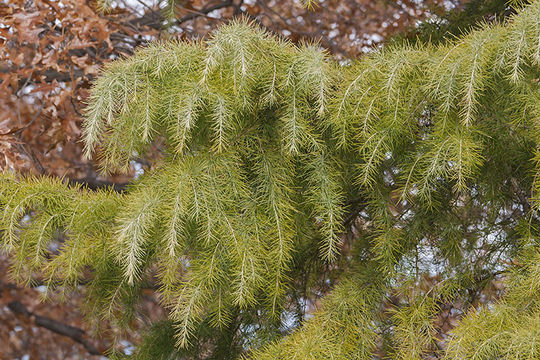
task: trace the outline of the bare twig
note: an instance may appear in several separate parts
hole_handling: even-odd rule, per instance
[[[36,314],[30,311],[19,301],[11,301],[7,306],[13,313],[24,316],[27,318],[32,320],[37,326],[45,328],[60,335],[68,337],[84,346],[90,355],[102,355],[102,352],[92,345],[84,336],[85,332],[81,329],[58,321],[47,317]]]
[[[213,18],[208,15],[210,12],[221,9],[226,7],[235,6],[232,0],[227,0],[222,2],[221,2],[212,6],[206,7],[196,11],[182,7],[181,9],[189,13],[176,21],[176,24],[179,25],[187,21],[193,20],[201,16],[217,20],[220,19]]]

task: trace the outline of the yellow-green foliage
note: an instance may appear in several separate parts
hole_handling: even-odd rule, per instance
[[[372,359],[376,348],[384,348],[389,357],[418,360],[434,348],[434,320],[442,294],[423,293],[398,306],[388,317],[379,317],[382,303],[404,278],[415,280],[434,263],[443,278],[458,284],[499,268],[520,253],[528,263],[514,273],[507,298],[464,317],[447,344],[447,359],[539,359],[540,330],[538,249],[536,208],[523,199],[537,200],[540,187],[538,172],[540,133],[540,1],[533,2],[507,23],[481,26],[460,38],[439,46],[424,45],[388,47],[341,66],[315,45],[295,46],[241,20],[221,27],[207,42],[160,42],[107,66],[93,87],[83,128],[86,156],[98,155],[104,172],[123,171],[157,139],[163,139],[165,159],[159,168],[144,175],[122,194],[107,190],[94,192],[47,178],[27,178],[4,174],[0,178],[0,232],[3,248],[12,255],[14,277],[27,281],[39,270],[51,288],[74,289],[85,278],[90,311],[120,320],[131,314],[140,291],[157,268],[158,290],[175,329],[178,354],[201,347],[226,359],[233,351],[223,343],[236,343],[235,352],[262,345],[252,356],[257,359]],[[269,342],[290,329],[281,327],[290,316],[291,303],[316,299],[322,283],[334,288],[309,321],[284,339]],[[345,255],[340,254],[344,231],[352,229],[350,215],[364,219]],[[305,295],[295,297],[294,281],[305,281]],[[65,237],[53,255],[49,245],[54,236]],[[215,333],[216,344],[200,343]]]
[[[369,359],[376,347],[375,310],[381,298],[382,284],[377,274],[373,273],[368,276],[364,274],[350,274],[349,278],[338,285],[328,297],[324,299],[320,309],[314,313],[314,317],[301,328],[281,341],[266,346],[250,355],[250,358],[263,360],[270,359],[326,359],[330,358],[339,359]]]

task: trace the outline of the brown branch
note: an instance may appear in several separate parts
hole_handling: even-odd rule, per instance
[[[85,333],[82,329],[68,325],[58,321],[44,316],[38,315],[30,311],[19,301],[12,301],[6,306],[15,314],[24,316],[27,318],[32,320],[37,326],[45,328],[60,335],[68,337],[84,346],[90,355],[102,355],[102,352],[97,349],[89,342],[85,339],[84,334]]]
[[[193,20],[201,16],[205,17],[209,17],[208,14],[213,11],[221,9],[226,7],[235,6],[232,0],[227,0],[222,2],[215,5],[203,8],[197,11],[191,10],[183,7],[181,8],[189,13],[176,21],[177,26],[187,21]],[[220,20],[218,19],[211,18],[215,20]]]
[[[43,101],[38,110],[34,115],[30,122],[21,127],[17,128],[15,128],[5,133],[0,133],[0,137],[2,136],[6,136],[20,133],[33,124],[40,114],[43,109],[45,102],[44,103]]]
[[[85,177],[87,178],[73,179],[69,179],[68,183],[75,185],[75,184],[82,185],[87,188],[91,190],[97,190],[101,189],[110,188],[117,192],[125,192],[127,187],[130,183],[116,183],[109,181],[103,180],[99,180],[93,177]]]
[[[524,214],[526,215],[530,213],[531,207],[528,199],[526,195],[522,191],[520,187],[516,178],[511,178],[510,181],[511,187],[514,192],[518,198],[521,205],[522,205]]]

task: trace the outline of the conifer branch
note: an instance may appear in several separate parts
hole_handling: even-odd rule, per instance
[[[319,275],[340,266],[348,267],[338,280],[320,275],[333,288],[311,320],[289,336],[252,352],[256,359],[318,358],[371,359],[378,340],[377,331],[403,347],[393,352],[396,358],[419,358],[435,345],[432,317],[438,310],[439,295],[424,294],[400,308],[388,318],[389,328],[374,316],[383,304],[384,292],[404,279],[399,272],[416,257],[418,248],[427,247],[440,258],[445,277],[470,266],[472,274],[487,264],[499,266],[501,257],[518,253],[528,262],[522,271],[511,275],[509,295],[491,309],[480,309],[464,317],[448,344],[447,359],[478,358],[538,359],[538,323],[538,282],[536,216],[531,211],[526,239],[517,241],[527,221],[492,221],[519,209],[523,200],[509,179],[520,179],[520,186],[532,190],[533,212],[538,208],[539,175],[538,77],[540,61],[540,1],[533,1],[506,24],[486,25],[444,45],[395,46],[383,49],[344,66],[335,63],[315,45],[298,46],[276,38],[242,19],[224,26],[205,42],[169,42],[152,45],[106,67],[92,89],[83,129],[86,156],[96,155],[104,171],[128,170],[132,159],[142,156],[154,139],[163,138],[165,160],[119,194],[109,189],[94,192],[47,178],[27,178],[4,174],[0,177],[0,229],[2,248],[14,255],[13,275],[27,282],[32,271],[44,271],[50,286],[58,283],[75,288],[83,271],[91,274],[87,287],[89,306],[99,317],[110,317],[127,324],[140,294],[140,288],[152,269],[158,269],[159,292],[170,313],[181,352],[195,348],[199,332],[230,329],[254,340],[265,330],[277,335],[276,326],[260,326],[263,320],[274,324],[287,315],[305,248],[320,248],[318,259],[312,261]],[[363,198],[360,222],[344,218],[348,198]],[[345,225],[359,236],[340,252]],[[53,253],[49,245],[59,229],[65,234],[65,242]],[[499,327],[500,331],[478,335],[479,329]],[[377,275],[366,270],[375,268],[383,270]],[[519,337],[529,339],[525,347]]]

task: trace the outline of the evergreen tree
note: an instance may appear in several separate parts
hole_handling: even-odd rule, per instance
[[[3,248],[13,256],[12,277],[26,283],[39,273],[53,291],[76,291],[84,280],[89,313],[97,319],[110,318],[128,325],[143,287],[155,284],[171,319],[152,327],[134,357],[141,359],[201,358],[306,359],[418,359],[434,357],[449,359],[540,359],[540,274],[539,219],[537,214],[540,126],[540,1],[534,1],[506,22],[480,26],[459,38],[436,45],[393,45],[345,65],[335,63],[314,45],[296,46],[281,40],[242,20],[221,27],[208,42],[161,42],[106,67],[93,88],[83,129],[87,156],[98,155],[103,172],[124,171],[158,139],[165,145],[163,164],[133,183],[125,193],[66,185],[59,179],[22,177],[5,173],[0,178],[0,230]],[[487,283],[504,273],[503,296],[481,303]],[[442,312],[455,310],[461,319],[450,332],[438,321]],[[66,237],[57,250],[49,245],[59,232]]]

